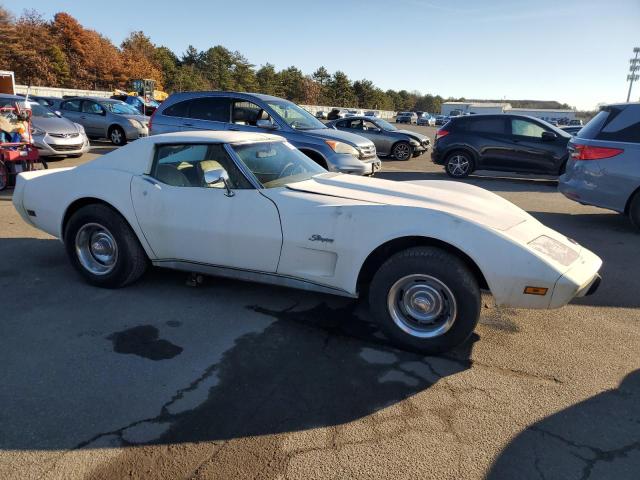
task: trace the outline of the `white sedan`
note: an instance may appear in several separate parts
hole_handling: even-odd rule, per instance
[[[351,297],[368,296],[371,311],[386,334],[400,346],[425,353],[442,352],[458,345],[472,333],[480,316],[480,290],[490,291],[498,305],[526,308],[557,308],[598,288],[601,259],[569,238],[545,226],[524,211],[491,192],[459,182],[433,181],[424,186],[327,172],[279,136],[238,132],[182,132],[141,139],[79,167],[20,174],[12,202],[25,221],[63,241],[72,265],[92,284],[104,287],[121,287],[139,279],[149,265],[257,281]]]

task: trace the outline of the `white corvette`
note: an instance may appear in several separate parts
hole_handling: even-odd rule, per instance
[[[548,228],[511,203],[483,189],[458,182],[434,181],[425,186],[326,172],[280,137],[271,135],[234,132],[184,132],[144,138],[76,168],[21,173],[12,200],[25,221],[63,241],[72,264],[93,285],[118,288],[138,279],[149,265],[270,283],[352,297],[368,294],[371,311],[387,335],[406,348],[431,353],[447,350],[464,341],[474,330],[480,314],[480,290],[489,290],[498,305],[528,308],[559,308],[575,297],[593,293],[599,282],[600,258],[563,235]]]

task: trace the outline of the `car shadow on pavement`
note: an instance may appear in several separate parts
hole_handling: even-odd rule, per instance
[[[630,308],[640,308],[640,276],[637,271],[638,260],[640,256],[640,236],[625,215],[603,211],[603,213],[575,214],[548,212],[529,212],[537,219],[546,225],[573,239],[599,256],[604,261],[600,273],[603,279],[597,291],[591,296],[575,299],[573,303],[584,305]]]
[[[640,472],[640,378],[640,370],[635,370],[626,376],[618,387],[597,395],[534,423],[512,440],[496,459],[486,480],[521,479],[550,479],[591,478],[625,480],[636,480]]]
[[[446,377],[470,369],[473,345],[479,338],[476,333],[458,349],[441,357],[428,357],[395,348],[381,335],[362,302],[268,286],[211,278],[195,289],[185,285],[186,273],[152,269],[137,283],[124,289],[108,290],[88,286],[72,269],[59,242],[51,239],[0,238],[0,252],[7,260],[0,268],[0,288],[13,299],[5,308],[6,315],[0,325],[6,344],[0,352],[0,361],[7,373],[0,398],[0,450],[56,450],[223,440],[345,424],[394,406]]]

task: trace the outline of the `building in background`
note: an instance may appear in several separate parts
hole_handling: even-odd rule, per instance
[[[474,102],[443,102],[441,110],[441,115],[480,114],[490,114],[507,113],[531,116],[545,120],[558,120],[563,119],[572,120],[576,118],[576,111],[569,109],[544,109],[522,108],[514,108],[508,103]]]

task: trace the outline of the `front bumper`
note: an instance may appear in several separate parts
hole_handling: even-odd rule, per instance
[[[360,159],[354,156],[346,154],[334,154],[327,158],[327,163],[329,170],[344,173],[358,175],[371,175],[381,170],[382,161],[376,156],[372,156],[364,159]]]
[[[33,145],[38,149],[39,155],[47,157],[55,156],[78,155],[88,152],[90,148],[89,140],[85,134],[80,134],[75,137],[68,137],[64,138],[56,137],[55,137],[48,134],[40,136],[33,136]]]
[[[131,125],[129,125],[125,130],[127,140],[135,140],[139,138],[148,137],[149,135],[149,131],[147,127],[142,128],[138,128]]]
[[[583,247],[579,258],[563,275],[558,278],[554,287],[550,303],[548,308],[558,308],[563,306],[570,302],[573,298],[586,296],[594,293],[600,284],[601,278],[598,272],[602,265],[602,261],[599,257]]]

